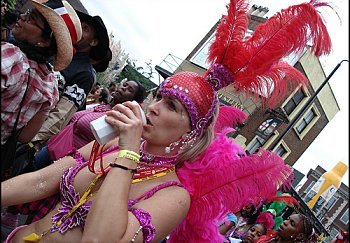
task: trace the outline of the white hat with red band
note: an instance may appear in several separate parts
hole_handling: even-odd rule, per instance
[[[65,69],[70,63],[72,59],[73,55],[75,51],[74,46],[82,37],[82,30],[80,21],[78,16],[73,8],[67,1],[55,0],[31,0],[32,5],[42,14],[48,23],[52,31],[56,41],[57,45],[57,53],[54,58],[54,70],[59,71]]]

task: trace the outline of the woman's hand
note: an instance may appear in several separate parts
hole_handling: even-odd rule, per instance
[[[111,111],[106,112],[107,117],[106,118],[106,122],[113,126],[117,127],[119,131],[119,148],[133,151],[138,152],[140,147],[140,142],[143,129],[143,125],[141,113],[138,102],[133,101],[128,101],[121,104],[115,105]]]

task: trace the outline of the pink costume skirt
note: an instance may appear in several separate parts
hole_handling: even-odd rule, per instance
[[[25,227],[27,227],[27,225],[22,225],[20,226],[15,228],[8,236],[4,242],[5,243],[12,243],[12,239],[16,233],[20,230]]]

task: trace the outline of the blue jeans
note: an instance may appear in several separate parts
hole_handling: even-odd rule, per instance
[[[33,163],[36,170],[43,168],[51,164],[52,162],[51,158],[50,157],[47,149],[47,145],[40,149],[42,150],[36,152],[34,156],[35,158],[34,163]]]

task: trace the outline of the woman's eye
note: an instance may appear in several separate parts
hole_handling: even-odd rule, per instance
[[[173,102],[169,102],[169,104],[168,105],[170,109],[176,111],[176,107],[174,103]]]
[[[155,98],[157,99],[155,100],[159,100],[163,97],[159,94],[156,94]]]

